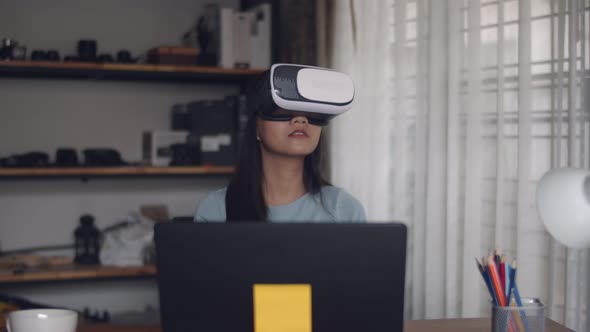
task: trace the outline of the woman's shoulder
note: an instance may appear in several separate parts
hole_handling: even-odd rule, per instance
[[[321,194],[328,199],[338,200],[343,201],[358,202],[360,205],[360,202],[352,195],[345,190],[341,188],[331,185],[326,185],[328,186],[323,186],[321,189]]]
[[[211,191],[202,199],[199,205],[199,208],[203,206],[208,206],[212,204],[219,205],[219,204],[223,204],[223,208],[225,208],[225,199],[227,188],[225,187],[223,188]]]
[[[206,195],[205,200],[209,199],[210,200],[221,200],[225,201],[226,191],[227,193],[227,187],[225,187],[220,189],[214,190],[210,192]]]
[[[323,186],[321,190],[321,198],[328,207],[337,214],[336,219],[354,221],[365,221],[366,217],[364,208],[362,204],[359,200],[342,188],[331,186]]]
[[[224,221],[226,218],[225,203],[225,199],[227,188],[226,187],[209,192],[203,199],[202,199],[197,210],[195,217],[195,221]]]

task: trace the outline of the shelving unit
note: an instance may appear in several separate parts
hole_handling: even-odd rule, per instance
[[[140,64],[101,63],[71,62],[27,61],[6,61],[0,63],[0,77],[11,78],[41,78],[54,79],[58,78],[73,79],[116,80],[155,81],[165,81],[184,82],[207,81],[207,83],[238,82],[245,82],[251,77],[262,72],[262,70],[240,69],[230,69],[214,67]]]
[[[163,167],[141,166],[139,167],[83,167],[61,168],[0,168],[0,179],[15,178],[35,178],[80,177],[103,177],[124,176],[128,177],[137,176],[179,176],[202,175],[231,175],[234,170],[233,166],[186,166]]]
[[[139,64],[30,61],[0,61],[0,79],[39,80],[88,80],[163,83],[208,85],[215,84],[237,85],[243,89],[249,79],[263,72],[262,70],[217,68],[217,67]],[[164,167],[142,166],[123,166],[121,167],[80,167],[0,168],[0,181],[12,180],[80,178],[84,180],[91,178],[123,178],[138,177],[143,178],[228,176],[234,173],[235,166],[178,166]],[[32,283],[61,282],[72,280],[98,280],[152,278],[157,274],[156,267],[152,265],[133,267],[62,265],[62,266],[28,269],[21,273],[8,269],[0,269],[0,285],[10,287],[17,284],[28,285]],[[103,331],[98,325],[81,326],[81,331]],[[152,327],[149,331],[159,331],[159,327]],[[136,331],[134,328],[120,330],[123,331]],[[137,331],[145,331],[138,327]]]
[[[20,283],[31,282],[86,279],[115,278],[147,277],[156,275],[156,266],[150,265],[135,267],[95,266],[73,265],[55,266],[54,267],[29,269],[22,273],[15,274],[10,270],[0,270],[0,283]]]
[[[30,61],[0,61],[0,78],[39,79],[79,79],[125,81],[141,81],[187,83],[220,83],[243,84],[250,78],[262,72],[261,70],[238,69],[229,69],[212,67],[139,64],[64,62]],[[0,180],[14,179],[69,178],[128,177],[163,177],[186,176],[228,176],[234,172],[234,166],[175,166],[165,167],[143,166],[99,167],[66,167],[18,168],[0,168]],[[0,270],[0,284],[56,281],[63,280],[150,277],[156,276],[156,266],[127,267],[66,265],[57,267],[29,269],[22,273],[15,274],[10,270]]]
[[[72,79],[114,80],[123,81],[161,81],[194,83],[198,82],[209,83],[244,83],[250,78],[262,72],[262,70],[240,69],[229,69],[216,67],[138,64],[102,63],[71,62],[27,61],[5,61],[0,63],[0,78]],[[176,167],[159,167],[141,166],[139,167],[86,167],[64,168],[0,168],[0,179],[47,178],[81,177],[85,178],[94,177],[132,177],[163,176],[228,175],[233,174],[234,166],[198,166]]]

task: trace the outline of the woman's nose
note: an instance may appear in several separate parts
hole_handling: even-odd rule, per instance
[[[290,124],[306,124],[308,123],[308,119],[304,116],[296,116],[292,118],[290,122],[292,123]]]

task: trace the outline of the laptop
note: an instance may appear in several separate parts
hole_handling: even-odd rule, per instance
[[[204,332],[255,331],[253,288],[257,285],[309,285],[311,290],[311,327],[314,332],[403,331],[403,315],[407,230],[403,224],[293,223],[159,223],[155,229],[155,239],[162,332],[177,332],[200,331]]]

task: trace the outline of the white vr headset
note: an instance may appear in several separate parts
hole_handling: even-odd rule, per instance
[[[277,106],[283,109],[294,111],[306,112],[323,114],[332,117],[343,113],[347,111],[351,108],[354,97],[354,87],[352,79],[346,74],[325,68],[290,64],[275,64],[271,66],[270,80],[272,97]]]

